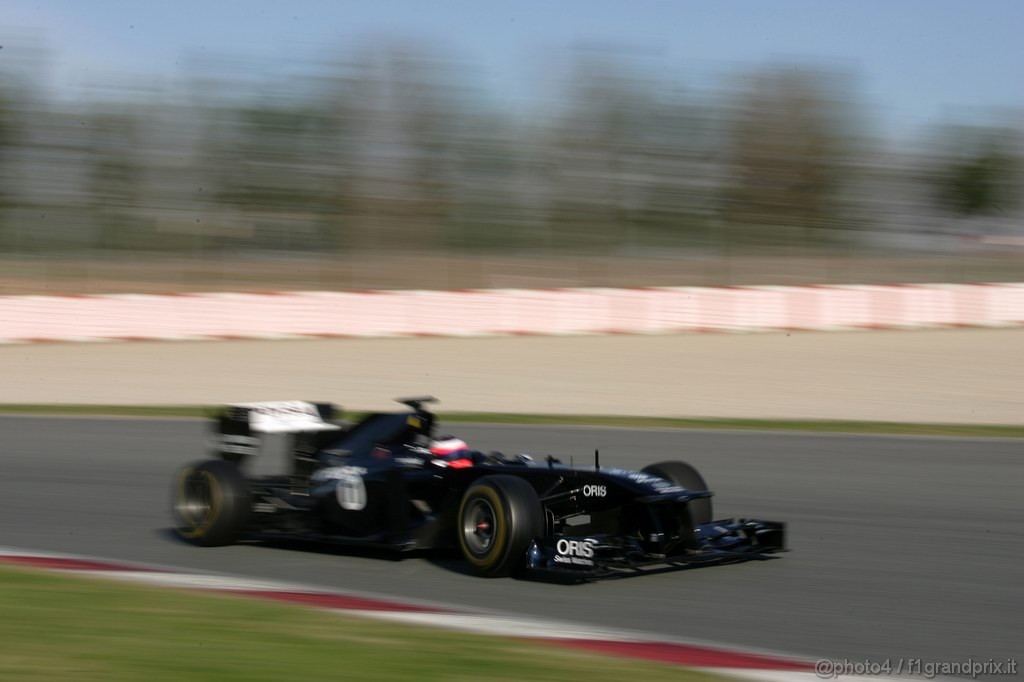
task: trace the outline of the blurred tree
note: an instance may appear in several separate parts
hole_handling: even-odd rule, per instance
[[[479,111],[466,117],[455,142],[454,174],[450,186],[450,213],[446,222],[445,242],[447,246],[471,250],[519,249],[537,246],[543,236],[537,232],[539,223],[529,204],[531,186],[528,167],[530,156],[528,141],[508,117],[493,111]]]
[[[724,216],[733,228],[732,235],[763,244],[789,241],[792,237],[809,244],[826,240],[830,228],[843,225],[839,197],[849,172],[846,157],[847,138],[851,133],[841,91],[837,86],[836,76],[805,69],[771,68],[751,76],[729,121],[731,178],[725,193]]]
[[[946,142],[946,149],[937,162],[937,167],[932,175],[937,200],[943,208],[961,217],[966,218],[1009,212],[1019,200],[1021,160],[1014,150],[1016,136],[1007,129],[952,126],[941,132]]]
[[[353,133],[358,140],[353,215],[360,245],[374,249],[434,249],[442,247],[448,227],[453,218],[453,195],[461,124],[467,110],[459,69],[456,65],[422,46],[385,43],[363,47],[356,57],[353,75],[348,88]]]
[[[90,136],[86,151],[89,167],[87,188],[96,227],[96,247],[108,250],[128,249],[135,250],[151,248],[142,229],[141,192],[144,174],[144,163],[139,151],[138,122],[132,114],[107,107],[89,117],[87,130]]]
[[[604,54],[582,54],[573,66],[565,113],[550,132],[548,160],[552,173],[552,198],[548,220],[553,246],[570,246],[577,249],[606,249],[629,241],[643,208],[648,181],[645,157],[652,152],[651,121],[654,108],[653,95],[640,78],[624,72],[620,65]]]
[[[14,173],[13,164],[13,159],[17,134],[16,130],[17,124],[12,104],[8,99],[4,90],[0,90],[0,247],[6,247],[8,240],[7,231],[8,213],[11,206],[12,193],[10,187],[12,177]]]
[[[226,246],[281,250],[310,250],[331,245],[325,225],[336,204],[335,193],[340,190],[331,181],[331,165],[326,157],[331,149],[333,122],[325,111],[309,102],[268,103],[262,102],[221,109],[212,112],[213,124],[208,131],[205,156],[206,174],[212,176],[213,198],[227,216],[224,220],[235,223],[235,230],[218,226],[216,239]]]
[[[351,75],[344,64],[332,64],[324,79],[314,85],[315,100],[312,105],[322,119],[318,127],[319,143],[311,158],[320,170],[318,177],[318,187],[323,196],[324,213],[320,223],[321,247],[333,250],[347,248],[352,242],[351,222],[355,181],[359,171],[355,162],[356,137],[354,108],[350,100]]]
[[[15,104],[20,101],[25,102],[24,90],[14,76],[4,71],[0,71],[0,248],[12,248],[16,239],[12,233],[11,214],[17,205],[15,184],[19,173],[17,157],[24,133],[23,111]]]
[[[549,219],[554,244],[604,248],[636,248],[690,242],[707,221],[709,184],[714,181],[711,167],[719,141],[706,110],[685,100],[677,89],[650,77],[649,65],[636,63],[627,53],[601,51],[580,54],[572,68],[564,116],[557,120],[547,145],[552,198]]]
[[[643,175],[643,202],[635,221],[642,230],[640,241],[645,244],[690,245],[702,243],[717,208],[714,198],[720,184],[722,140],[717,120],[718,112],[714,108],[688,102],[677,93],[669,92],[669,96],[657,102],[647,126],[650,141],[639,160]]]

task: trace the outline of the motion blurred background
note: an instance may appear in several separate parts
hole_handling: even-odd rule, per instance
[[[0,0],[0,412],[136,414],[196,414],[202,405],[296,398],[337,403],[351,411],[389,409],[394,395],[438,395],[444,424],[455,414],[532,423],[453,425],[475,447],[587,462],[597,448],[606,466],[632,468],[683,457],[707,476],[720,515],[785,520],[795,552],[784,559],[574,587],[527,581],[474,581],[449,563],[245,544],[208,552],[169,540],[168,491],[177,468],[203,453],[205,425],[198,422],[0,416],[0,555],[5,546],[331,587],[706,642],[855,660],[979,661],[1020,657],[1020,527],[1021,441],[980,436],[1020,436],[1024,410],[1024,3],[1019,0],[775,0],[256,1]],[[249,634],[287,632],[254,617],[240,630],[218,616],[149,635],[161,606],[140,596],[133,620],[117,600],[94,594],[95,607],[42,584],[31,592],[0,574],[0,660],[0,678],[84,678],[175,679],[224,668],[233,679],[303,676],[299,663],[358,678],[330,625],[329,652],[282,657]],[[375,639],[351,638],[378,677],[441,679],[462,656],[472,657],[471,676],[559,679],[550,669],[522,675],[460,640],[456,647],[425,639],[430,656],[411,663]],[[689,418],[688,425],[956,434],[956,439],[561,426],[566,423],[651,425],[650,417]]]
[[[0,294],[317,289],[1019,281],[1024,275],[1022,142],[1024,97],[1019,41],[1024,6],[1016,2],[726,3],[299,3],[181,2],[159,7],[128,3],[14,2],[6,2],[0,22]]]

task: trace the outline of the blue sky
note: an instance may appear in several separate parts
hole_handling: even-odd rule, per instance
[[[66,93],[83,83],[114,74],[150,74],[169,79],[181,74],[183,56],[201,53],[242,57],[255,68],[343,52],[347,46],[379,36],[418,38],[441,47],[486,74],[486,86],[499,96],[528,97],[549,63],[579,44],[610,44],[636,51],[679,75],[682,82],[706,85],[717,77],[776,60],[814,60],[852,71],[871,115],[885,127],[899,129],[932,123],[950,114],[963,117],[983,116],[994,107],[1024,108],[1024,0],[850,0],[704,1],[520,0],[498,2],[459,0],[291,1],[177,0],[170,2],[5,0],[0,17],[0,43],[14,44],[28,36],[38,37],[51,52],[50,83]]]

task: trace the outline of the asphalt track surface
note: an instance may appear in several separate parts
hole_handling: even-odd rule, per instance
[[[488,580],[464,574],[457,556],[440,553],[397,560],[368,552],[245,545],[204,550],[181,543],[169,533],[169,488],[176,467],[201,455],[205,425],[200,421],[0,417],[0,545],[89,555],[373,592],[804,655],[878,660],[896,656],[941,661],[1002,659],[1024,655],[1024,526],[1021,515],[1024,451],[1023,441],[562,427],[464,425],[451,429],[479,448],[555,455],[589,463],[595,446],[601,448],[603,465],[637,468],[663,459],[686,459],[699,467],[716,493],[716,517],[742,515],[789,522],[792,552],[770,560],[678,570],[582,585],[564,585],[526,580]]]

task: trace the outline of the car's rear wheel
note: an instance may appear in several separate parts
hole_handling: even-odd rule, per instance
[[[235,463],[219,460],[210,460],[185,466],[179,473],[176,479],[174,494],[174,511],[177,521],[175,531],[179,537],[191,543],[203,546],[220,546],[235,543],[246,527],[250,511],[250,494],[245,480]]]
[[[700,473],[690,464],[680,461],[668,461],[649,465],[641,471],[662,478],[688,490],[699,491],[707,491],[708,487]],[[691,517],[694,525],[701,525],[713,521],[713,507],[711,497],[694,499],[688,504]]]
[[[527,481],[513,476],[497,475],[483,477],[474,483],[465,493],[459,508],[457,529],[459,545],[465,559],[476,572],[488,577],[501,577],[510,575],[521,567],[525,553],[531,542],[544,532],[544,514],[538,495]]]

